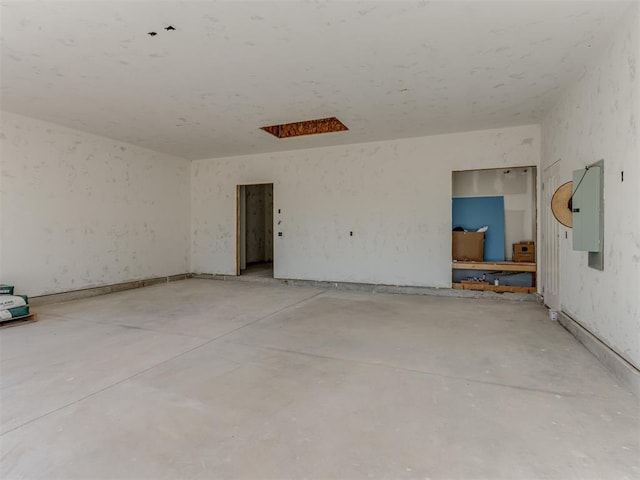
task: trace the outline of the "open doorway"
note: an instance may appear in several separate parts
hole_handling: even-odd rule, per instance
[[[483,290],[502,292],[535,293],[537,272],[536,249],[537,225],[537,172],[534,166],[452,172],[452,287],[460,289]]]
[[[237,239],[236,274],[241,275],[265,277],[273,277],[273,183],[267,184],[237,185]]]
[[[542,171],[542,188],[543,206],[541,214],[542,224],[541,246],[543,267],[542,284],[542,292],[544,300],[544,304],[552,310],[560,310],[560,237],[561,229],[560,224],[554,216],[550,207],[554,193],[561,184],[560,169],[561,160],[559,159]]]

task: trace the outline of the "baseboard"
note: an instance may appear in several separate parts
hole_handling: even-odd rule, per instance
[[[412,286],[406,286],[345,282],[289,279],[279,279],[262,277],[240,276],[202,273],[194,273],[191,278],[270,284],[277,284],[286,285],[361,292],[418,295],[426,295],[469,298],[486,298],[517,301],[536,301],[536,294],[510,293],[499,293],[488,291],[458,290],[451,288],[443,288]]]
[[[593,334],[572,318],[563,312],[558,312],[558,322],[568,331],[594,355],[620,382],[631,390],[636,396],[640,397],[640,371],[636,368]]]
[[[178,274],[169,276],[151,278],[121,283],[64,292],[46,295],[30,297],[29,302],[30,306],[34,306],[71,301],[101,295],[144,287],[186,279],[192,276],[189,274]]]
[[[485,291],[457,290],[450,288],[442,288],[359,283],[288,279],[280,279],[199,273],[195,274],[187,273],[162,277],[158,277],[69,291],[46,295],[30,297],[30,305],[35,306],[47,304],[64,302],[160,284],[191,278],[249,282],[287,285],[361,292],[440,296],[470,298],[488,298],[519,301],[536,301],[536,296],[532,294],[508,293],[500,293]]]

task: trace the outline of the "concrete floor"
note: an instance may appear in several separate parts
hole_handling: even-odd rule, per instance
[[[265,284],[194,279],[38,308],[42,315],[40,322],[1,331],[1,478],[13,478],[256,478],[492,478],[640,478],[640,404],[571,335],[549,320],[546,310],[534,303],[344,292]]]
[[[273,262],[262,262],[258,263],[247,265],[246,269],[241,271],[241,276],[260,277],[269,278],[273,278],[274,275]]]

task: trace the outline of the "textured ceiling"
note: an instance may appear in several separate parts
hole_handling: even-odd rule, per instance
[[[594,55],[599,53],[630,2],[542,1],[482,2],[302,2],[56,1],[33,2],[22,0],[1,2],[1,108],[190,159],[216,157],[399,138],[538,122],[565,84],[579,76]],[[260,130],[261,126],[335,116],[346,124],[350,131],[309,137],[278,139]],[[171,24],[176,31],[163,30]]]

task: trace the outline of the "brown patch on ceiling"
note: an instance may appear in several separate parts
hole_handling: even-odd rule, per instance
[[[349,130],[342,122],[335,117],[298,122],[262,127],[260,128],[278,138],[286,138],[307,135],[311,135],[344,131]]]

